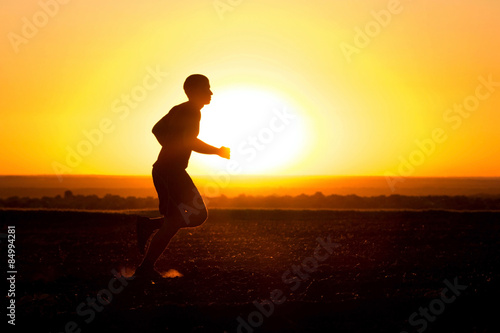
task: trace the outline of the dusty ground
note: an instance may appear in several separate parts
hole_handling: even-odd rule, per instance
[[[208,221],[199,228],[182,230],[173,240],[156,267],[161,271],[176,270],[183,275],[155,285],[112,280],[112,269],[129,276],[141,259],[136,247],[134,216],[130,213],[55,211],[25,211],[8,210],[0,212],[4,233],[6,225],[16,225],[17,274],[16,293],[17,305],[16,330],[43,332],[113,332],[403,332],[500,332],[498,319],[500,288],[500,213],[488,212],[463,213],[439,211],[326,211],[212,210]],[[461,286],[457,296],[447,290],[448,304],[440,301],[445,279]],[[316,252],[320,262],[314,257],[319,238],[327,241],[340,245],[330,248],[331,253],[321,247]],[[99,295],[111,295],[113,299],[103,305],[97,301],[93,310],[90,303]],[[414,312],[434,306],[428,318],[418,313],[410,325],[409,318]],[[254,301],[264,305],[260,312]],[[5,241],[1,251],[6,259]],[[271,303],[272,295],[279,304]],[[141,212],[152,216],[155,212]]]

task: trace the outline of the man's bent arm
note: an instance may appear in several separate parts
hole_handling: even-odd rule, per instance
[[[185,147],[199,153],[206,154],[214,154],[227,159],[230,159],[230,149],[226,147],[217,148],[206,143],[199,139],[188,131],[185,131],[183,141]]]
[[[204,154],[219,154],[219,148],[217,148],[208,144],[197,138],[194,138],[190,143],[191,149],[196,152]]]

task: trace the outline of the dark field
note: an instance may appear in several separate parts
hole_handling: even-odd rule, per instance
[[[67,331],[98,332],[238,332],[238,316],[255,325],[240,326],[240,332],[417,332],[500,332],[499,314],[500,278],[500,212],[404,211],[343,211],[211,210],[209,220],[199,228],[181,230],[157,264],[160,271],[174,269],[184,274],[153,286],[130,281],[119,291],[122,282],[112,280],[112,268],[129,276],[140,261],[135,240],[135,219],[133,214],[73,211],[0,210],[3,234],[7,225],[16,225],[16,263],[18,272],[16,284],[17,314],[15,332],[64,332],[68,321]],[[89,304],[99,295],[112,295],[109,304],[96,302],[94,311]],[[328,238],[339,246],[317,249],[319,238],[327,242]],[[7,260],[5,239],[2,239],[2,263]],[[409,320],[413,312],[427,311],[413,316],[413,327]],[[446,284],[456,285],[454,294]],[[263,304],[260,313],[254,301]],[[445,297],[442,301],[441,292],[445,287]],[[154,215],[154,210],[143,215]],[[280,305],[271,303],[271,297]]]

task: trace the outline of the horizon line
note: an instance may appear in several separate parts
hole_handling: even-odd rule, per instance
[[[311,175],[306,174],[304,175],[285,175],[263,174],[244,174],[234,175],[228,174],[232,177],[263,177],[286,178],[302,177],[303,178],[384,178],[387,176],[381,175]],[[68,174],[63,177],[151,177],[151,174]],[[458,178],[500,178],[500,175],[496,176],[407,176],[403,178],[407,179],[434,178],[445,178],[449,179]],[[0,177],[58,177],[57,175],[53,174],[0,174]],[[209,174],[189,174],[193,177],[212,177],[215,175]]]

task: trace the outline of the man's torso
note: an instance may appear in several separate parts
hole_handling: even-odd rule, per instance
[[[154,166],[167,170],[169,169],[174,170],[185,169],[188,165],[189,160],[191,153],[191,148],[185,145],[186,140],[193,140],[199,135],[199,124],[201,117],[201,112],[187,102],[172,108],[166,116],[165,116],[154,126],[153,131],[162,145],[162,149]]]

